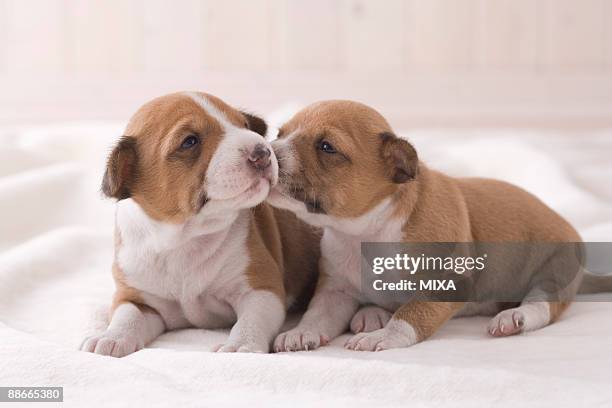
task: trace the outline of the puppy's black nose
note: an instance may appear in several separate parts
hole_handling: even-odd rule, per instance
[[[249,156],[248,159],[249,164],[254,168],[258,170],[263,170],[267,168],[271,163],[271,158],[270,160],[271,153],[269,149],[266,145],[262,143],[255,144],[255,146]]]

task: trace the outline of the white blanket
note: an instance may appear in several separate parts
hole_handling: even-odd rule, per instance
[[[533,333],[501,339],[490,338],[485,331],[487,317],[453,319],[431,339],[410,348],[375,353],[346,351],[341,347],[348,335],[315,352],[261,355],[208,353],[208,349],[224,340],[228,331],[186,330],[164,334],[147,348],[120,360],[77,351],[81,338],[103,326],[114,285],[111,278],[113,203],[100,197],[99,188],[105,158],[112,143],[121,134],[123,123],[89,123],[0,130],[0,386],[64,386],[65,406],[220,406],[242,404],[281,406],[343,405],[360,406],[522,406],[528,404],[541,406],[612,405],[609,371],[612,366],[612,304],[592,302],[575,303],[558,323]],[[434,167],[456,175],[477,175],[507,179],[535,193],[578,226],[585,240],[612,241],[612,131],[570,136],[498,130],[462,131],[410,131],[409,135],[425,161]]]

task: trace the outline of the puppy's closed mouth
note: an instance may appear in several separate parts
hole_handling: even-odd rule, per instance
[[[286,183],[279,182],[279,183],[275,190],[280,194],[287,197],[292,198],[298,201],[303,202],[309,212],[319,214],[327,214],[320,200],[316,199],[313,194],[307,194],[306,190],[302,187],[298,185]]]
[[[272,185],[269,179],[265,177],[260,177],[255,180],[245,189],[235,194],[230,196],[220,197],[207,197],[206,203],[210,201],[224,202],[241,201],[241,202],[251,200],[255,196],[259,194],[267,185],[269,189]]]

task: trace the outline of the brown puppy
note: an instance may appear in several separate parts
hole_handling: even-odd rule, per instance
[[[569,303],[540,301],[537,295],[541,288],[528,285],[535,270],[525,270],[524,286],[520,288],[522,302],[510,308],[497,302],[480,303],[411,301],[398,305],[390,301],[370,298],[361,289],[360,258],[360,242],[580,242],[580,237],[568,223],[534,196],[508,183],[484,179],[456,179],[429,169],[420,161],[413,146],[395,135],[386,120],[376,111],[359,103],[347,101],[326,101],[307,106],[280,129],[279,137],[272,145],[279,162],[279,182],[267,200],[275,206],[291,210],[304,221],[324,228],[318,287],[306,313],[297,327],[278,336],[275,342],[275,351],[313,349],[342,333],[349,327],[357,334],[347,342],[347,348],[359,350],[380,350],[411,345],[429,337],[446,321],[455,315],[499,313],[490,322],[489,333],[497,337],[540,328],[556,320]],[[513,276],[505,276],[492,283],[499,290],[515,285]],[[580,282],[580,271],[566,289],[572,298]],[[378,304],[364,308],[355,315],[360,304]]]
[[[132,117],[123,136],[110,155],[102,186],[104,194],[117,200],[113,273],[116,285],[111,321],[106,331],[83,341],[82,350],[120,357],[142,348],[164,331],[188,327],[215,328],[233,326],[228,340],[217,351],[232,352],[237,351],[266,352],[284,320],[286,308],[304,294],[316,274],[320,234],[287,211],[276,210],[262,203],[277,180],[277,162],[264,136],[267,127],[263,120],[235,109],[212,95],[194,92],[169,94],[147,103]]]

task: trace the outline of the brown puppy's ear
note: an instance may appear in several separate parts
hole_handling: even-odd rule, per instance
[[[247,122],[247,128],[265,137],[267,129],[267,125],[265,121],[261,118],[255,115],[249,114],[251,113],[241,112],[245,118]]]
[[[119,200],[125,199],[131,197],[131,190],[135,176],[137,161],[136,139],[129,136],[123,136],[113,150],[108,158],[106,170],[103,178],[101,190],[108,198],[115,198]]]
[[[405,140],[398,137],[390,132],[384,132],[379,135],[382,141],[381,152],[381,156],[387,164],[389,177],[393,182],[399,184],[408,182],[416,177],[418,169],[418,156],[416,151],[412,145]]]

